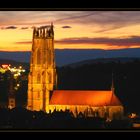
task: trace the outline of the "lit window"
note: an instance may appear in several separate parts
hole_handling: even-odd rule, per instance
[[[38,92],[38,98],[40,98],[40,92]]]
[[[38,74],[37,77],[37,83],[40,83],[40,74]]]
[[[37,64],[40,64],[41,63],[41,59],[40,50],[38,48],[37,53]]]

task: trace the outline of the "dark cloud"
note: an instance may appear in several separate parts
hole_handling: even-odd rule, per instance
[[[72,12],[68,17],[62,18],[55,20],[55,22],[66,21],[70,22],[68,21],[75,21],[72,19],[82,19],[82,18],[91,16],[96,14],[95,10],[94,12],[85,11],[87,12],[82,13],[84,12],[78,13],[78,15],[74,15],[74,17]],[[75,14],[76,14],[76,13],[75,12]]]
[[[126,45],[126,47],[135,46],[139,46],[140,44],[140,36],[128,36],[130,37],[114,38],[109,38],[105,37],[93,38],[84,37],[80,38],[66,38],[59,40],[55,40],[55,43],[62,44],[94,44],[92,45],[99,44],[103,45],[116,46],[121,46],[125,47]],[[16,42],[16,44],[30,44],[33,42],[31,41],[23,41],[19,42]]]
[[[21,29],[24,29],[22,30],[27,29],[28,29],[28,27],[21,27]]]
[[[101,44],[113,46],[113,45],[116,46],[136,46],[140,45],[140,36],[129,36],[131,37],[123,38],[109,38],[105,37],[95,38],[81,37],[83,38],[66,38],[59,40],[54,41],[57,43],[64,44]]]
[[[6,27],[2,28],[4,29],[17,29],[17,27],[15,26],[8,26]]]
[[[62,28],[73,28],[70,26],[62,26]]]
[[[51,22],[52,20],[54,23],[55,24],[62,24],[60,23],[67,24],[74,24],[72,23],[87,25],[92,25],[90,26],[98,25],[97,32],[103,32],[111,30],[117,29],[131,25],[133,25],[140,24],[140,11],[64,11],[35,11],[22,11],[18,12],[14,11],[7,12],[9,11],[1,11],[0,14],[0,25],[4,26],[8,24],[13,25],[32,25],[43,24],[45,25]],[[46,17],[48,17],[47,21],[46,18]]]
[[[16,44],[31,44],[33,42],[31,41],[23,41],[19,42],[16,42]]]
[[[67,17],[69,18],[59,19],[55,21],[65,21],[65,23],[76,23],[88,25],[98,25],[99,29],[98,28],[97,32],[104,32],[112,30],[117,29],[131,25],[136,25],[140,23],[140,11],[86,11],[79,13],[79,15],[73,16]],[[89,17],[90,15],[90,19]]]
[[[97,33],[100,32],[104,32],[112,30],[117,29],[131,25],[136,25],[140,23],[140,11],[83,11],[83,12],[72,14],[65,18],[61,18],[54,21],[56,22],[54,23],[62,21],[66,23],[75,23],[95,26],[97,25],[99,29],[97,29]]]

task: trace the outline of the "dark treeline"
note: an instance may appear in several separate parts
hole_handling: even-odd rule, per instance
[[[102,118],[97,117],[93,118],[86,118],[79,113],[80,114],[76,117],[78,118],[74,118],[72,113],[67,110],[65,112],[61,111],[55,111],[52,113],[46,113],[42,111],[36,112],[38,111],[30,111],[24,108],[18,108],[10,109],[12,110],[2,108],[1,110],[0,108],[0,129],[6,129],[12,130],[10,129],[21,130],[25,129],[32,130],[38,129],[45,130],[88,130],[101,129],[99,130],[110,129],[130,129],[132,128],[132,124],[130,120],[114,120],[110,122],[106,122],[106,120]]]
[[[109,90],[111,89],[112,77],[112,72],[113,74],[113,79],[115,88],[115,92],[117,96],[121,101],[125,107],[125,111],[128,112],[135,112],[139,113],[140,111],[140,65],[140,61],[136,60],[135,61],[124,63],[118,61],[118,62],[98,63],[91,64],[87,64],[73,68],[69,66],[65,67],[62,67],[57,69],[58,75],[58,89],[63,89],[80,90],[78,89],[85,90]]]
[[[4,105],[5,101],[6,103],[8,99],[8,95],[10,86],[10,82],[9,81],[11,76],[11,72],[9,71],[7,71],[7,72],[3,74],[1,72],[0,75],[0,102],[1,106]]]

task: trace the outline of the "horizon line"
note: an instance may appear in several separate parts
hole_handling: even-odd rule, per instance
[[[61,48],[57,48],[54,50],[95,50],[108,51],[113,51],[122,50],[126,50],[130,49],[128,50],[135,49],[140,49],[140,48],[136,47],[137,48],[127,48],[113,49],[100,49],[94,48],[96,49],[92,48],[78,48],[80,49],[74,48],[65,48],[59,49]],[[0,52],[30,52],[33,50],[26,51],[22,50],[24,51],[20,50],[21,51],[15,50],[17,51],[12,50],[6,51],[8,50],[0,50]]]

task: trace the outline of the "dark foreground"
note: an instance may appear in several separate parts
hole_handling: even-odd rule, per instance
[[[102,130],[123,129],[123,130],[127,129],[132,129],[132,122],[130,119],[120,120],[114,120],[110,122],[106,122],[106,119],[100,118],[99,117],[93,118],[86,118],[80,114],[79,114],[77,118],[74,118],[72,114],[68,110],[64,112],[58,112],[56,111],[52,113],[47,114],[42,111],[37,112],[35,111],[30,111],[26,109],[22,108],[15,108],[15,109],[8,110],[10,109],[0,109],[0,129],[3,130],[16,130],[14,129],[23,130],[35,129],[48,130]]]

